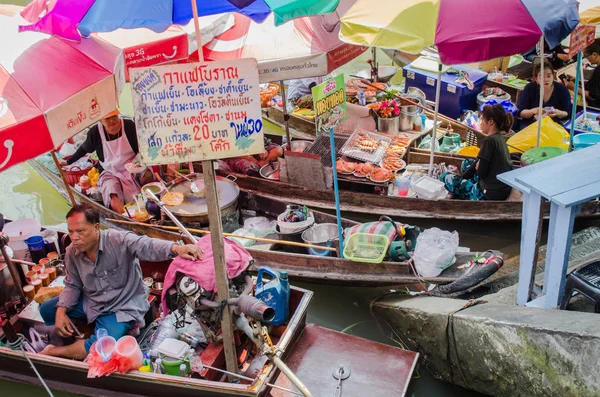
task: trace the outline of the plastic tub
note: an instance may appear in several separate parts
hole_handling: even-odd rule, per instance
[[[297,222],[286,222],[285,219],[286,214],[291,211],[297,209],[296,206],[288,206],[285,212],[280,214],[277,219],[277,223],[279,227],[280,233],[293,233],[306,230],[306,229],[314,224],[314,215],[310,210],[308,213],[307,219],[303,221]]]
[[[3,231],[9,236],[9,246],[14,250],[14,258],[24,260],[31,261],[31,257],[25,240],[32,236],[40,233],[41,229],[41,224],[36,219],[30,218],[21,219],[13,221],[4,225]]]
[[[583,149],[600,143],[600,133],[581,133],[573,137],[573,143],[575,150]]]
[[[417,193],[420,198],[432,200],[438,199],[441,195],[446,193],[445,188],[445,184],[438,180],[432,178],[428,176],[423,176],[416,180],[413,179],[411,186],[412,190]]]
[[[132,362],[132,368],[137,369],[143,365],[143,355],[141,350],[136,340],[133,336],[127,335],[120,338],[117,342],[115,348],[116,353],[121,356],[127,358]]]
[[[186,367],[186,372],[190,372],[189,362],[184,360],[176,359],[165,356],[162,359],[162,363],[168,375],[178,376],[180,372],[180,365],[185,363]]]
[[[380,263],[386,255],[389,244],[389,238],[385,235],[362,233],[353,233],[346,241],[344,247],[344,258],[354,261],[372,263]]]
[[[276,226],[276,231],[280,240],[296,242],[303,243],[302,235],[306,228],[292,233],[284,233],[280,231],[279,226]],[[286,252],[303,254],[306,252],[304,247],[300,247],[296,246],[282,244],[281,249]]]
[[[332,247],[334,241],[339,239],[337,224],[329,223],[324,223],[322,224],[316,224],[303,232],[301,236],[304,243],[326,247]],[[330,256],[334,251],[326,250],[321,250],[313,248],[307,248],[308,254],[319,256]]]

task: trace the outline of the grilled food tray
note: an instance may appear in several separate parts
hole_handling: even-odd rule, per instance
[[[382,159],[386,148],[391,142],[391,138],[387,137],[371,132],[360,129],[356,129],[341,149],[341,154],[361,161],[374,163],[375,164],[379,163]],[[379,143],[375,150],[371,152],[363,149],[359,146],[361,142],[365,138],[371,141]]]

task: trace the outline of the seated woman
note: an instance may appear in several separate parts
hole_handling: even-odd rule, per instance
[[[556,77],[554,69],[548,60],[544,60],[544,93],[543,108],[551,107],[555,108],[547,113],[555,122],[564,122],[569,119],[572,107],[571,104],[571,97],[568,89],[562,84],[555,82]],[[541,70],[539,62],[534,65],[533,74],[535,80],[526,85],[521,94],[518,107],[520,117],[524,120],[520,123],[522,129],[534,122],[539,109]]]
[[[589,46],[584,51],[584,55],[590,64],[597,65],[590,79],[585,85],[587,105],[596,108],[600,108],[600,38],[598,38]],[[566,86],[571,90],[573,90],[575,85],[575,78],[572,76],[567,76]]]
[[[221,169],[252,176],[256,176],[259,175],[260,168],[272,161],[276,161],[278,158],[283,156],[283,148],[265,137],[265,151],[260,154],[252,156],[244,156],[221,160],[219,162],[219,168]]]
[[[514,120],[512,114],[506,113],[501,104],[491,106],[485,106],[481,114],[481,131],[488,136],[483,141],[477,160],[465,160],[462,165],[463,176],[445,173],[439,178],[446,184],[446,188],[456,198],[474,200],[506,200],[510,194],[511,187],[498,180],[496,175],[512,170],[512,163],[507,145],[501,133],[509,130]]]

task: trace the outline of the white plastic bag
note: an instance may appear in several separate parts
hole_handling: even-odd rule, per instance
[[[255,240],[242,238],[243,237],[237,237],[229,236],[228,239],[235,242],[242,247],[246,248],[251,246],[255,244]],[[231,233],[233,234],[241,236],[254,237],[259,237],[252,231],[248,230],[244,228],[240,228]]]
[[[256,237],[264,237],[272,233],[275,233],[276,229],[277,222],[275,220],[271,221],[265,217],[252,217],[245,220],[243,228],[247,230],[252,232]]]
[[[426,230],[418,236],[416,247],[414,254],[414,261],[417,272],[424,277],[436,277],[446,268],[452,264],[459,244],[459,234],[455,231],[451,232],[442,230],[438,228],[432,228]]]

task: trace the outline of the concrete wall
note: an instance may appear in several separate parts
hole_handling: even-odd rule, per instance
[[[392,327],[399,337],[407,346],[423,355],[425,363],[434,375],[448,382],[491,395],[511,396],[600,396],[600,318],[599,314],[537,309],[494,303],[484,303],[459,311],[467,302],[459,300],[431,297],[417,297],[407,298],[390,296],[375,303],[374,310],[378,318]]]

